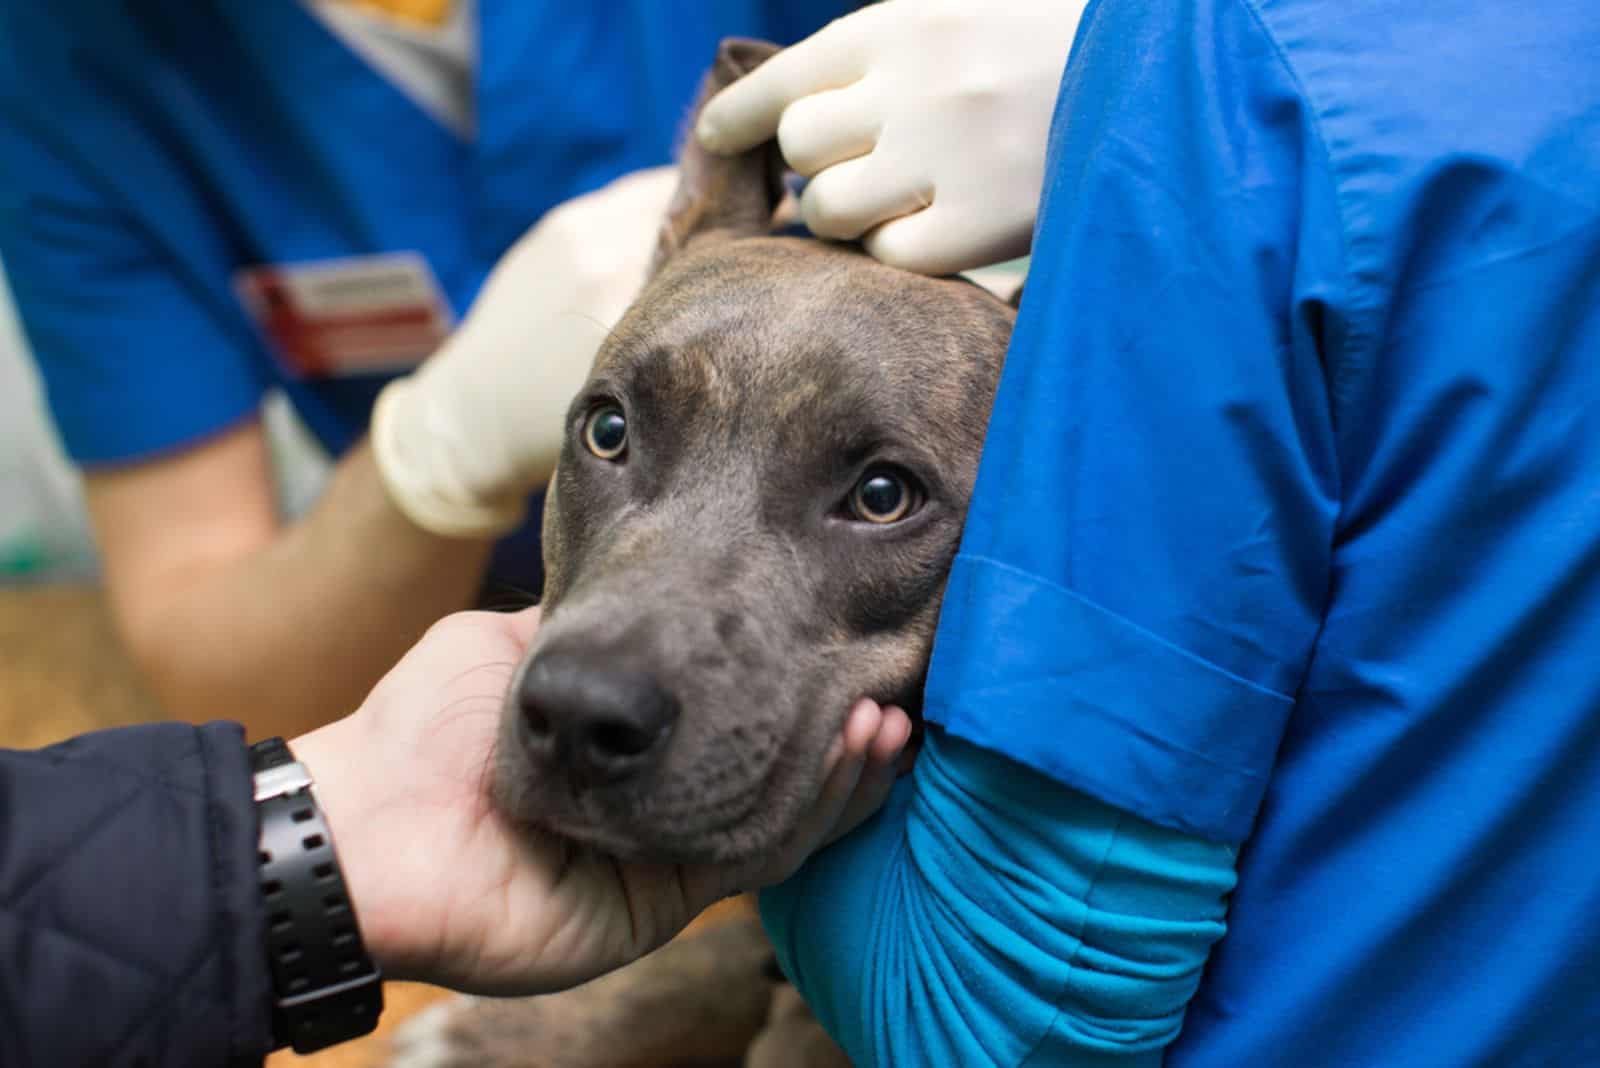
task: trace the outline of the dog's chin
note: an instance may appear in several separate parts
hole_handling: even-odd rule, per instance
[[[652,803],[647,794],[612,807],[620,798],[575,797],[562,789],[514,771],[508,777],[496,779],[495,803],[506,820],[531,835],[556,838],[580,849],[622,861],[664,864],[742,864],[770,857],[789,839],[799,819],[813,802],[820,783],[774,782],[772,778],[751,782],[748,789],[711,807],[676,810]]]
[[[620,862],[665,865],[741,865],[772,854],[785,837],[777,833],[768,834],[747,825],[713,829],[700,832],[679,830],[670,835],[642,833],[583,822],[543,819],[523,824],[531,834],[555,838],[578,850],[603,856]]]

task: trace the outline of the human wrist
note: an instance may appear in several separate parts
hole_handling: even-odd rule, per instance
[[[371,750],[361,741],[363,727],[356,713],[292,740],[289,746],[312,777],[316,799],[326,821],[366,950],[388,978],[402,978],[414,969],[405,947],[403,924],[395,922],[382,871],[382,846],[374,840],[381,826],[373,812],[383,804],[362,763],[362,752]]]
[[[273,1031],[276,1047],[291,1046],[304,1055],[372,1032],[383,1009],[382,974],[365,947],[350,887],[344,876],[332,831],[308,768],[280,737],[255,742],[249,749],[257,823],[260,891],[265,909],[264,948],[272,981]]]

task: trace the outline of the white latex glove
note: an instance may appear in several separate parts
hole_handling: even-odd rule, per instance
[[[494,268],[461,325],[417,371],[388,385],[377,399],[370,435],[380,472],[394,504],[420,527],[447,536],[496,536],[515,528],[525,514],[527,497],[550,477],[564,440],[566,408],[588,374],[599,345],[642,287],[662,219],[678,181],[675,168],[663,167],[623,176],[605,187],[556,207],[506,252]]]
[[[886,263],[929,274],[949,274],[1021,256],[1027,251],[1041,190],[1050,119],[1084,0],[887,0],[838,19],[808,39],[781,52],[709,101],[696,125],[696,138],[710,151],[732,155],[776,136],[791,168],[812,179],[801,198],[804,221],[817,235],[842,240],[862,239],[867,252]]]

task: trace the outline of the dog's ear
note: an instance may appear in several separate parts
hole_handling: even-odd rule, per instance
[[[677,252],[705,241],[763,234],[772,230],[774,213],[784,197],[786,168],[775,140],[731,157],[716,156],[702,148],[692,133],[701,108],[713,95],[756,68],[780,48],[768,42],[730,37],[720,44],[714,64],[704,80],[679,157],[680,182],[663,223],[651,269],[652,275]]]

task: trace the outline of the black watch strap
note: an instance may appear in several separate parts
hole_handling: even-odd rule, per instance
[[[299,1053],[307,1053],[372,1032],[382,1009],[381,975],[364,948],[327,825],[314,796],[309,775],[280,737],[251,746],[260,834],[259,858],[261,887],[266,910],[266,946],[275,995],[273,1019],[275,1047],[290,1045]]]

